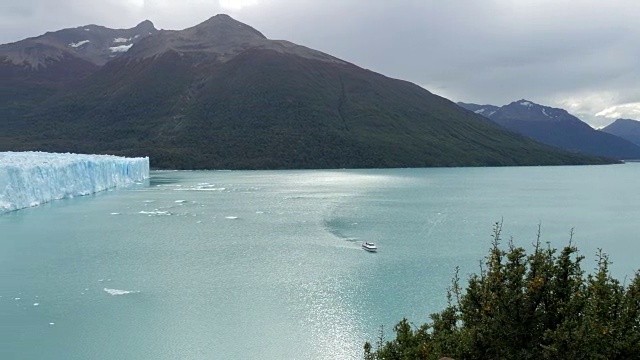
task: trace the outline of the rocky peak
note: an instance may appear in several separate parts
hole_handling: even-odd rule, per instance
[[[144,20],[144,21],[138,24],[133,30],[138,32],[141,33],[152,33],[157,31],[157,30],[154,25],[150,20]]]
[[[615,135],[632,142],[640,146],[640,121],[629,119],[617,119],[612,123],[605,127],[600,130],[613,135]]]
[[[640,121],[631,119],[626,119],[620,118],[616,120],[611,124],[608,126],[623,126],[636,127],[640,126]]]
[[[245,43],[251,43],[251,44],[263,42],[268,39],[263,34],[250,26],[236,20],[225,14],[219,14],[191,28],[186,29],[181,32],[188,39],[194,41],[199,40],[203,41],[212,46]]]
[[[194,28],[198,30],[215,34],[219,36],[240,37],[255,37],[263,39],[267,39],[263,34],[252,27],[236,20],[225,14],[218,14],[195,26]]]
[[[269,40],[261,33],[252,27],[236,20],[225,14],[218,14],[193,27],[177,31],[161,31],[155,36],[145,38],[127,53],[127,58],[148,58],[157,56],[166,52],[172,51],[181,55],[198,53],[199,61],[208,62],[212,61],[225,62],[233,58],[237,55],[249,49],[266,49],[311,59],[337,63],[343,63],[343,61],[323,53],[285,41]]]

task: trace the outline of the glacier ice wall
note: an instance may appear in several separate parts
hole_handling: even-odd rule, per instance
[[[38,205],[53,200],[82,195],[86,195],[112,188],[131,184],[149,177],[149,158],[128,158],[109,155],[92,155],[33,152],[0,152],[0,213]]]

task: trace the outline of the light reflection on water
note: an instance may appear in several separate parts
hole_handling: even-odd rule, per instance
[[[615,276],[629,275],[640,265],[635,258],[639,245],[637,240],[640,193],[634,186],[640,164],[602,167],[506,168],[227,172],[154,172],[149,183],[128,189],[57,202],[0,216],[0,359],[51,358],[58,359],[192,359],[213,358],[236,359],[361,359],[363,342],[376,340],[380,324],[388,330],[404,316],[419,325],[445,305],[444,293],[456,265],[461,267],[463,276],[477,270],[479,261],[488,249],[492,224],[504,217],[506,238],[513,235],[518,245],[529,246],[541,221],[544,240],[559,246],[565,245],[571,227],[576,228],[575,242],[589,258],[599,246],[611,254]],[[362,241],[375,241],[381,250],[375,255],[360,250]]]

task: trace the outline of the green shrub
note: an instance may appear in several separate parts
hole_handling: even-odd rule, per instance
[[[369,343],[365,343],[365,359],[438,359],[444,356],[459,359],[640,359],[640,273],[636,272],[630,284],[622,284],[610,275],[608,256],[599,249],[595,273],[586,275],[581,266],[583,259],[572,241],[573,232],[568,245],[560,251],[540,242],[540,230],[531,254],[509,241],[506,250],[501,247],[501,223],[495,223],[490,253],[482,260],[480,273],[470,276],[466,289],[462,290],[457,268],[451,286],[447,291],[448,305],[443,311],[431,315],[431,322],[415,327],[405,318],[394,327],[395,339],[388,341],[379,341],[375,350]]]

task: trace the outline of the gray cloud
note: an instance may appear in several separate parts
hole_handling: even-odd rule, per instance
[[[563,107],[594,125],[603,125],[613,120],[595,114],[617,106],[631,115],[640,99],[640,30],[634,18],[640,8],[640,3],[635,0],[608,2],[597,0],[400,0],[396,1],[376,0],[181,0],[26,0],[18,3],[0,0],[0,42],[4,43],[62,28],[95,23],[111,27],[130,27],[145,19],[151,19],[158,28],[180,29],[192,26],[219,12],[225,12],[263,32],[268,38],[285,39],[322,51],[386,75],[411,81],[452,100],[500,105],[522,98],[548,105]],[[620,114],[613,110],[602,114]]]

